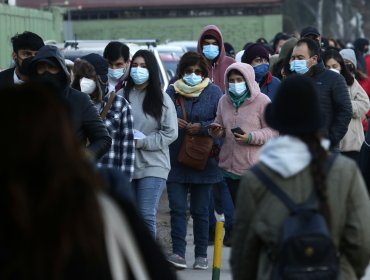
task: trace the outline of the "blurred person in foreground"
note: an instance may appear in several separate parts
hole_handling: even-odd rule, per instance
[[[0,114],[3,119],[7,119],[3,126],[13,137],[2,137],[0,143],[4,150],[0,171],[2,180],[0,217],[0,279],[97,279],[174,279],[165,259],[129,201],[124,200],[114,201],[105,191],[105,185],[96,172],[90,160],[78,142],[73,129],[65,98],[62,94],[57,94],[55,89],[38,83],[28,82],[22,85],[2,89],[2,100],[8,104],[17,104],[17,106],[5,106]]]
[[[280,132],[280,136],[269,141],[262,149],[259,160],[258,167],[273,181],[296,203],[306,202],[311,193],[316,194],[316,203],[318,210],[324,217],[329,229],[331,237],[339,253],[340,279],[347,280],[360,279],[364,274],[370,259],[370,202],[362,176],[355,162],[339,154],[335,157],[329,172],[324,172],[324,166],[330,154],[324,147],[320,133],[323,124],[320,112],[320,97],[311,80],[304,76],[293,75],[283,81],[277,93],[275,101],[266,107],[265,116],[268,125]],[[251,279],[266,280],[271,279],[271,273],[278,248],[283,223],[289,214],[289,210],[250,170],[243,177],[240,185],[232,243],[231,262],[233,279]]]
[[[11,68],[5,70],[0,73],[0,88],[7,85],[20,84],[27,80],[28,80],[28,65],[31,60],[37,53],[40,48],[44,46],[43,39],[38,35],[32,32],[24,31],[23,33],[17,34],[11,38],[12,47],[13,49],[12,56],[15,66]]]
[[[80,141],[85,146],[89,143],[87,148],[94,159],[98,159],[104,155],[110,148],[112,140],[106,128],[89,96],[70,87],[70,77],[65,62],[64,58],[58,48],[54,46],[46,45],[40,49],[36,56],[31,60],[29,68],[31,79],[38,80],[47,83],[52,83],[56,88],[66,99],[70,107],[70,112],[73,126]]]

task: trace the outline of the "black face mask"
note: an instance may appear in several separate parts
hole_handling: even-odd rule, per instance
[[[55,87],[58,91],[62,91],[68,86],[66,74],[61,70],[60,71],[60,72],[56,74],[51,74],[51,73],[47,71],[37,77],[40,82],[46,83]]]
[[[21,65],[19,62],[20,59],[15,60],[16,64],[18,68],[18,71],[23,75],[28,76],[29,74],[29,69],[30,63],[33,57],[28,57],[24,59],[23,58]]]

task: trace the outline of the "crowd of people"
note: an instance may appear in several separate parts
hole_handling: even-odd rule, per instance
[[[5,279],[175,279],[176,275],[171,268],[184,269],[188,267],[185,259],[188,207],[193,221],[195,251],[193,269],[208,270],[207,247],[214,242],[215,212],[226,217],[223,244],[232,247],[230,262],[234,279],[270,279],[275,270],[282,225],[290,211],[253,171],[258,168],[270,178],[296,203],[302,203],[314,197],[316,210],[323,216],[338,254],[338,271],[343,279],[361,279],[370,260],[370,204],[368,192],[370,188],[370,102],[370,66],[369,41],[363,37],[355,40],[352,45],[343,45],[339,40],[323,38],[315,27],[304,28],[298,37],[281,32],[270,43],[263,38],[247,43],[240,52],[235,52],[231,44],[224,42],[221,30],[216,25],[207,25],[200,33],[196,52],[186,52],[179,61],[176,74],[167,89],[161,90],[158,64],[151,50],[140,50],[131,56],[129,48],[122,42],[112,41],[106,47],[102,56],[93,52],[70,63],[56,46],[44,45],[42,38],[33,32],[26,31],[12,37],[14,67],[0,72],[0,92],[6,105],[1,113],[6,121],[5,129],[12,137],[2,137],[5,157],[1,170],[4,179],[1,227],[9,230],[0,232],[0,275]],[[169,199],[172,252],[166,257],[155,242],[157,209],[161,196],[166,187]],[[278,279],[284,279],[289,272],[280,269]],[[325,170],[325,163],[332,159],[331,169]]]

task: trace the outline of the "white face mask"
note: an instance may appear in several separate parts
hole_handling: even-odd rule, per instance
[[[331,68],[328,70],[330,70],[339,74],[340,74],[340,70],[338,69]]]
[[[80,79],[80,84],[81,92],[88,93],[86,94],[91,94],[96,88],[96,84],[94,80],[83,77],[83,78]]]

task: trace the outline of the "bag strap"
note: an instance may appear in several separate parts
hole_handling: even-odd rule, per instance
[[[113,103],[113,101],[116,95],[116,91],[112,91],[108,100],[101,113],[100,112],[100,117],[104,120]]]
[[[187,117],[184,103],[183,97],[179,95],[178,97],[180,105],[182,110],[183,118],[186,122],[187,121]]]
[[[250,169],[257,177],[268,189],[270,191],[282,201],[291,212],[293,212],[298,208],[298,204],[296,203],[274,182],[262,171],[258,165],[255,165]],[[337,153],[333,153],[331,154],[330,154],[327,160],[324,165],[324,170],[325,174],[327,174],[333,164],[336,157],[337,157]],[[316,199],[316,195],[314,190],[313,190],[306,202],[305,204],[309,204],[313,203]]]

